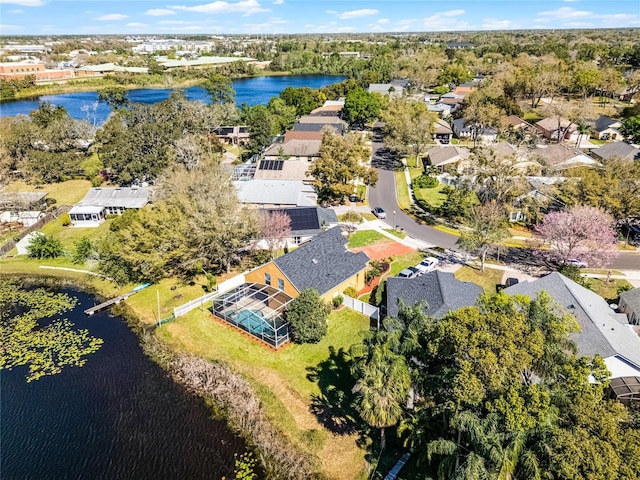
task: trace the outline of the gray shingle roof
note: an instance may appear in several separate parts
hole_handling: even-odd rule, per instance
[[[607,116],[601,116],[595,121],[594,131],[600,132],[605,130],[611,127],[615,128],[620,125],[620,121],[611,118]]]
[[[141,208],[149,202],[151,196],[152,190],[148,188],[138,187],[119,187],[117,188],[91,188],[85,196],[77,205],[82,206],[94,206],[132,208]]]
[[[554,272],[532,282],[523,282],[505,289],[505,293],[527,295],[533,298],[541,291],[545,291],[569,312],[573,314],[581,328],[580,332],[570,335],[577,345],[579,354],[591,356],[598,354],[605,358],[613,356],[621,357],[640,369],[640,338],[627,326],[620,324],[604,299],[595,293],[558,273]]]
[[[293,251],[273,261],[299,292],[308,289],[315,289],[322,295],[364,269],[370,258],[363,252],[354,253],[345,249],[347,241],[339,227],[334,227],[316,236],[312,240]]]
[[[418,277],[409,279],[405,278],[392,277],[388,279],[386,285],[387,307],[387,315],[393,317],[397,316],[399,310],[397,302],[401,299],[408,306],[412,306],[420,302],[426,302],[426,313],[437,318],[442,318],[448,311],[474,305],[478,297],[483,292],[481,287],[472,283],[460,281],[454,278],[453,274],[435,270]]]
[[[625,301],[628,306],[635,312],[637,316],[640,316],[640,288],[635,288],[628,291],[622,292],[620,295],[620,299]]]
[[[629,160],[633,160],[640,157],[640,149],[637,148],[625,142],[614,142],[592,150],[592,154],[596,159],[606,160],[616,158]]]

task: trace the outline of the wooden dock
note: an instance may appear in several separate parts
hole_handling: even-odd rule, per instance
[[[144,284],[135,288],[131,291],[106,301],[95,306],[85,310],[84,313],[89,316],[93,315],[95,313],[111,307],[111,306],[116,305],[125,300],[136,293],[151,285],[149,284]]]

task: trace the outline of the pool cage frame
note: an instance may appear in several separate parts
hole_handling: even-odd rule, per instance
[[[288,303],[294,299],[284,292],[274,287],[258,283],[246,283],[212,298],[212,311],[213,315],[226,322],[277,349],[289,341],[289,323],[284,320],[284,311]],[[253,329],[239,318],[242,311],[249,311],[254,318],[258,318],[264,322],[260,332]]]

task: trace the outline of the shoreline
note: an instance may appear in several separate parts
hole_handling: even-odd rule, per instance
[[[138,337],[140,346],[145,356],[158,365],[179,385],[187,392],[200,398],[210,410],[213,417],[225,422],[229,430],[243,438],[248,448],[263,460],[259,468],[265,472],[265,478],[301,478],[322,474],[318,457],[302,451],[286,439],[285,435],[271,422],[259,396],[252,385],[240,372],[234,371],[230,365],[220,360],[208,360],[187,352],[174,350],[154,333],[157,325],[142,321],[134,307],[124,302],[112,308],[113,314],[124,319],[131,331]],[[28,271],[4,272],[0,263],[0,279],[15,279],[22,283],[49,287],[71,287],[87,293],[102,301],[112,295],[108,290],[110,283],[105,280],[64,270],[45,270],[41,276]]]

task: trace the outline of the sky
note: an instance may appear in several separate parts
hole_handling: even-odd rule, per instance
[[[0,35],[109,34],[213,34],[411,32],[537,29],[616,28],[640,27],[640,0],[496,0],[492,1],[470,0],[453,1],[441,0],[341,0],[215,0],[211,2],[204,0],[114,0],[0,0]]]

